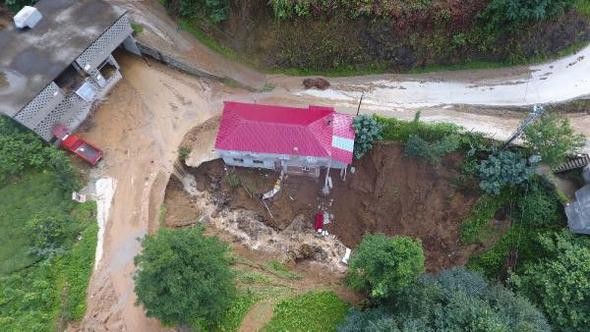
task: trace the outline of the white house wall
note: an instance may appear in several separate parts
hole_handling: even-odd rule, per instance
[[[218,150],[219,153],[225,164],[232,166],[236,166],[269,169],[276,169],[279,164],[283,169],[288,166],[313,168],[330,167],[336,169],[345,168],[347,165],[337,161],[330,160],[330,158],[320,157],[311,157],[295,155],[272,154],[264,153],[255,153],[238,151]]]

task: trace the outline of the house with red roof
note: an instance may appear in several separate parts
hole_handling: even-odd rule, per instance
[[[305,174],[318,176],[321,167],[344,169],[352,163],[355,134],[352,125],[354,117],[338,113],[331,107],[310,106],[306,108],[301,108],[236,102],[225,102],[220,126],[216,139],[215,148],[227,165],[282,170],[288,173]]]

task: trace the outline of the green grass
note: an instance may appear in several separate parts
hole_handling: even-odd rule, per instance
[[[274,313],[271,320],[264,329],[266,331],[323,331],[321,332],[335,331],[337,327],[345,318],[349,305],[347,304],[332,292],[326,291],[317,291],[308,293],[282,301],[274,309]]]
[[[62,215],[67,214],[71,204],[64,196],[58,186],[56,178],[52,172],[30,172],[19,179],[13,180],[7,185],[0,189],[0,275],[5,274],[21,269],[34,263],[37,259],[29,254],[29,242],[25,229],[26,222],[37,214],[46,215]]]
[[[493,61],[475,60],[471,60],[463,63],[458,64],[444,65],[439,64],[433,65],[429,65],[422,67],[417,67],[410,70],[409,73],[414,74],[429,73],[433,72],[450,71],[471,70],[490,69],[494,69],[507,67],[512,64],[505,62]]]
[[[577,0],[575,6],[578,12],[579,12],[590,19],[590,1],[586,0]]]
[[[474,206],[469,216],[463,222],[460,229],[460,237],[462,242],[466,244],[470,244],[484,241],[490,237],[494,231],[489,225],[489,221],[493,219],[496,211],[508,203],[508,194],[498,195],[499,196],[485,195],[481,196]]]
[[[235,300],[216,330],[221,331],[237,331],[239,328],[241,323],[245,316],[253,305],[259,300],[255,295],[250,292],[241,292]]]
[[[64,330],[68,321],[82,319],[86,309],[86,293],[94,262],[94,257],[96,245],[97,227],[94,214],[97,206],[92,202],[76,205],[70,213],[73,221],[83,223],[84,229],[80,235],[80,240],[76,242],[72,248],[61,256],[54,257],[13,273],[0,277],[0,331],[47,331]]]
[[[303,278],[299,275],[290,271],[285,265],[275,260],[273,260],[268,263],[267,263],[265,267],[271,272],[276,275],[282,278],[294,280],[292,279],[299,279]]]

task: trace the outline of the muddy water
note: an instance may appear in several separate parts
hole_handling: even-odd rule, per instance
[[[362,102],[368,106],[416,108],[455,104],[502,106],[518,106],[536,104],[561,102],[590,95],[590,45],[576,54],[545,64],[524,67],[525,71],[518,71],[506,76],[496,76],[499,72],[488,70],[483,79],[473,79],[478,76],[477,71],[466,71],[464,76],[453,79],[445,78],[435,81],[429,75],[399,76],[360,79],[353,83],[343,81],[332,88],[323,91],[310,89],[299,94],[339,101],[358,101],[362,91],[367,91]]]

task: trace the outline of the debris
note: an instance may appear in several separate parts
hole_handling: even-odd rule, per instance
[[[350,248],[346,248],[345,254],[341,261],[343,264],[348,265],[348,262],[351,254],[351,250]]]
[[[281,187],[281,183],[284,177],[284,172],[281,172],[281,173],[278,180],[276,181],[274,186],[273,189],[263,194],[262,199],[264,200],[269,199],[273,197],[280,191]]]
[[[72,200],[75,201],[79,203],[83,203],[87,201],[87,198],[85,194],[81,194],[77,192],[72,192]]]
[[[319,78],[307,78],[303,80],[303,86],[307,89],[315,88],[321,90],[325,90],[330,87],[330,82],[325,79],[321,78],[317,77]]]

